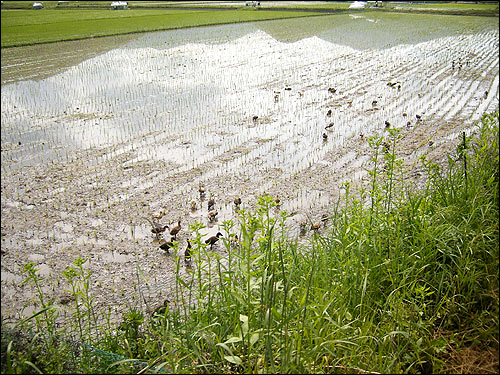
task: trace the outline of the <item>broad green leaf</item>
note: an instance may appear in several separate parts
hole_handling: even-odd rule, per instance
[[[242,341],[242,338],[240,337],[233,336],[235,337],[232,337],[225,341],[225,344],[234,343]]]
[[[250,340],[250,345],[252,345],[256,343],[258,341],[259,337],[259,333],[255,333],[251,335]]]
[[[224,356],[225,359],[230,362],[237,365],[241,365],[242,363],[242,361],[240,357],[236,356]]]

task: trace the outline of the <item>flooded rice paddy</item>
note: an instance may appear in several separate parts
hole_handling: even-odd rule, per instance
[[[78,256],[89,260],[85,265],[92,273],[92,289],[100,309],[121,309],[142,304],[141,293],[149,306],[172,297],[175,274],[174,256],[161,253],[147,220],[162,209],[161,223],[173,226],[181,219],[180,248],[185,249],[189,225],[201,221],[205,237],[217,233],[223,221],[237,218],[232,200],[239,195],[243,208],[253,209],[257,197],[265,193],[281,198],[281,209],[296,213],[288,222],[291,237],[298,236],[300,220],[316,220],[328,213],[342,191],[342,182],[362,182],[370,155],[366,137],[384,134],[386,120],[403,134],[396,151],[416,178],[420,173],[418,157],[424,154],[437,161],[458,144],[461,131],[470,132],[479,116],[498,107],[499,35],[497,18],[395,14],[357,13],[169,31],[125,37],[2,50],[1,141],[2,164],[1,273],[2,318],[19,316],[23,307],[35,294],[23,285],[22,265],[33,260],[44,279],[44,291],[63,304],[66,294],[61,272]],[[208,222],[207,200],[213,198],[219,213],[215,222]],[[197,188],[203,184],[207,194],[202,200]],[[148,281],[147,285],[137,276],[139,267]],[[225,254],[220,243],[213,250]],[[34,311],[29,305],[23,315]],[[75,53],[76,44],[85,47]]]

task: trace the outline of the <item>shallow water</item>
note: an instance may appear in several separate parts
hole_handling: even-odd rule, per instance
[[[41,273],[54,283],[60,272],[78,256],[88,258],[103,305],[130,305],[139,292],[154,300],[164,300],[173,282],[173,258],[160,252],[145,219],[161,209],[166,213],[160,222],[172,226],[183,220],[179,240],[183,251],[190,223],[204,223],[203,239],[216,233],[224,220],[236,220],[233,198],[241,195],[243,208],[252,208],[258,195],[266,193],[281,197],[281,208],[297,214],[288,220],[291,233],[297,235],[300,220],[317,220],[330,209],[341,193],[343,182],[363,181],[370,154],[365,141],[367,136],[384,134],[386,120],[403,131],[398,153],[413,169],[418,155],[440,158],[457,144],[461,131],[471,132],[472,122],[498,105],[498,19],[478,17],[361,13],[156,32],[108,41],[88,41],[85,52],[75,54],[75,60],[65,59],[65,52],[51,66],[42,64],[30,53],[25,59],[34,63],[32,73],[6,74],[10,81],[2,82],[2,250],[2,312],[12,314],[24,304],[25,288],[14,285],[26,260],[39,263]],[[154,284],[143,290],[136,286],[138,266]],[[207,200],[214,197],[219,214],[214,222],[208,222]],[[206,198],[200,197],[197,189],[201,183],[207,188]],[[2,80],[9,55],[2,52]],[[72,41],[53,48],[70,51]],[[195,200],[197,208],[190,211],[190,201]]]

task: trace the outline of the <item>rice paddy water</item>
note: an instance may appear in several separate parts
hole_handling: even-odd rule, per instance
[[[2,151],[2,251],[2,314],[17,314],[30,298],[19,282],[23,263],[31,259],[39,263],[42,274],[52,281],[54,295],[60,298],[65,294],[56,277],[77,257],[91,259],[85,265],[93,272],[100,308],[124,306],[138,303],[137,266],[150,282],[139,291],[157,302],[171,295],[175,279],[174,260],[161,254],[145,219],[161,209],[166,213],[160,221],[172,227],[181,219],[183,227],[178,238],[184,248],[189,226],[197,221],[205,225],[204,238],[216,234],[222,222],[235,218],[233,198],[240,195],[243,208],[252,208],[257,196],[265,193],[280,197],[280,208],[297,214],[289,219],[290,232],[298,236],[301,220],[316,220],[327,213],[340,194],[343,181],[359,182],[367,175],[363,168],[370,156],[366,136],[384,134],[386,121],[403,132],[397,152],[411,168],[418,170],[417,156],[425,153],[438,159],[458,143],[460,132],[469,130],[482,113],[498,107],[499,30],[497,18],[364,13],[349,14],[157,32],[121,39],[119,48],[103,48],[98,40],[95,54],[85,49],[83,61],[64,60],[65,54],[30,73],[29,69],[22,71],[23,61],[34,62],[31,56],[9,58],[9,51],[2,52],[1,139]],[[217,220],[209,222],[207,202],[212,197],[216,200]],[[201,183],[207,190],[205,199],[197,191]],[[195,211],[188,208],[192,199],[198,203]]]

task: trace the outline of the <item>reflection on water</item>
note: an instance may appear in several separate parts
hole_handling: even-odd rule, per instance
[[[363,14],[353,18],[350,14],[148,33],[133,39],[120,46],[67,65],[63,70],[34,69],[51,77],[2,84],[1,111],[2,183],[2,248],[11,263],[20,251],[31,251],[31,260],[38,262],[44,275],[57,273],[58,262],[48,258],[64,253],[67,259],[90,254],[100,267],[105,262],[116,277],[116,290],[124,294],[126,272],[136,261],[154,286],[172,285],[174,274],[164,271],[174,256],[158,257],[158,243],[153,240],[150,223],[139,218],[164,208],[163,225],[183,220],[180,250],[184,251],[189,225],[198,220],[207,226],[201,231],[202,241],[218,232],[226,219],[238,220],[233,198],[241,196],[243,209],[251,209],[259,195],[265,192],[281,197],[281,209],[295,213],[288,221],[296,235],[300,235],[300,225],[330,213],[344,181],[361,180],[369,156],[361,146],[368,136],[385,134],[385,120],[396,128],[433,133],[435,129],[450,121],[470,121],[498,105],[498,19],[454,16],[452,26],[447,17]],[[16,282],[15,270],[2,261],[2,281]],[[218,214],[213,223],[208,221],[208,200],[214,197]],[[198,184],[207,186],[206,200],[199,197]],[[189,204],[194,199],[197,206],[191,210]],[[416,114],[424,118],[417,124]],[[8,299],[16,296],[8,290]]]

